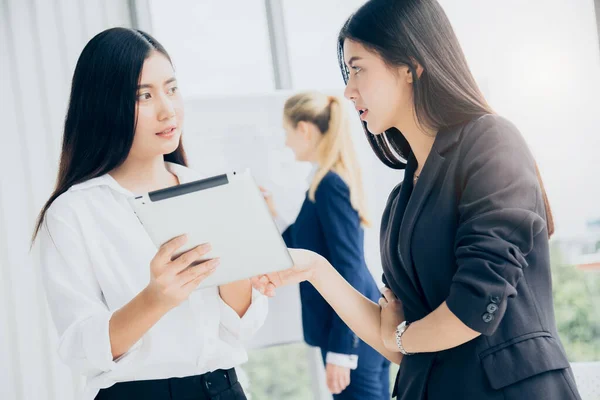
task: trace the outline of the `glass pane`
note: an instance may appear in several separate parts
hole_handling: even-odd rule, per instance
[[[600,146],[598,100],[600,89],[600,57],[593,1],[575,2],[564,0],[549,1],[539,0],[526,2],[511,0],[502,3],[467,0],[460,1],[440,0],[452,23],[473,72],[492,107],[499,113],[515,123],[527,141],[538,163],[552,208],[557,231],[551,242],[551,256],[555,313],[559,333],[570,362],[600,360],[600,313],[597,306],[600,302],[600,209],[598,200],[600,196],[600,167],[597,160],[597,150]]]
[[[311,88],[324,89],[342,88],[344,86],[337,59],[337,34],[345,21],[365,0],[331,0],[327,1],[313,0],[282,0],[292,78],[294,89],[307,89]]]
[[[248,374],[250,386],[250,392],[253,399],[272,399],[303,400],[312,398],[312,385],[308,369],[307,346],[301,343],[287,345],[249,351],[249,362],[243,366],[243,370]]]
[[[552,272],[555,313],[559,335],[571,362],[600,361],[600,312],[597,306],[600,302],[600,233],[589,232],[589,235],[580,238],[567,240],[562,239],[554,240],[551,245]],[[595,256],[593,260],[589,255]]]
[[[153,35],[167,49],[174,63],[183,95],[187,97],[213,95],[259,93],[267,92],[274,89],[273,74],[264,2],[263,0],[248,0],[237,2],[233,8],[229,2],[216,0],[206,1],[184,0],[174,1],[150,0],[152,17]]]

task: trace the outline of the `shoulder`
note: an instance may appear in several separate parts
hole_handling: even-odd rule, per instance
[[[318,186],[316,191],[316,195],[320,194],[324,194],[332,192],[349,192],[348,186],[340,175],[333,171],[328,171],[328,173],[323,177]]]
[[[330,170],[322,179],[319,183],[315,192],[315,201],[317,204],[329,203],[350,202],[350,192],[349,187],[340,175]]]
[[[88,197],[93,189],[77,190],[69,190],[57,197],[51,204],[46,212],[43,223],[53,225],[58,224],[65,225],[76,226],[81,212],[86,206]]]
[[[489,114],[478,118],[466,124],[463,130],[462,141],[462,147],[467,151],[474,146],[478,146],[493,147],[497,146],[519,148],[527,148],[526,142],[518,128],[510,120],[498,115]]]
[[[46,220],[51,219],[72,223],[78,220],[81,213],[90,208],[92,204],[99,204],[105,207],[114,199],[113,191],[126,196],[132,195],[121,187],[107,174],[101,176],[89,179],[83,182],[73,185],[53,201],[46,213]]]
[[[459,170],[463,174],[469,171],[476,173],[485,165],[495,165],[494,171],[488,171],[496,174],[513,172],[517,174],[527,171],[535,171],[535,162],[534,157],[527,143],[518,128],[510,121],[503,117],[496,115],[486,115],[468,123],[463,127],[460,142],[454,157],[458,159]]]

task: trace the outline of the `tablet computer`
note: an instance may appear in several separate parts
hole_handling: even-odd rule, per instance
[[[200,284],[199,288],[215,286],[263,274],[291,268],[293,263],[282,237],[278,230],[265,201],[249,170],[241,172],[233,172],[183,184],[133,197],[129,201],[136,215],[157,248],[174,237],[184,234],[188,235],[188,243],[178,250],[176,256],[200,244],[211,243],[212,251],[206,255],[207,259],[220,257],[220,267]]]

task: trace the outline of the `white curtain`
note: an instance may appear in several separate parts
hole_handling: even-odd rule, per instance
[[[114,26],[131,26],[131,19],[127,0],[3,0],[0,4],[0,152],[0,399],[55,399],[66,400],[78,398],[77,392],[81,382],[59,360],[56,353],[57,337],[47,309],[42,286],[36,268],[36,253],[29,254],[29,242],[36,216],[44,202],[49,196],[56,176],[62,129],[69,94],[70,82],[78,56],[89,39],[102,30]]]

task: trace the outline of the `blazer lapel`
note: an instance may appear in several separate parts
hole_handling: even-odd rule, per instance
[[[412,257],[411,248],[414,228],[424,204],[435,186],[438,177],[443,168],[445,160],[444,153],[457,142],[462,130],[460,126],[440,130],[437,135],[429,155],[423,168],[416,185],[413,185],[413,179],[417,164],[413,154],[411,156],[406,171],[402,191],[406,190],[410,197],[408,201],[400,229],[399,240],[399,254],[405,268],[415,287],[419,293],[423,294]]]
[[[418,292],[422,294],[421,285],[417,276],[412,257],[411,247],[414,227],[421,211],[422,207],[433,188],[445,159],[432,149],[428,157],[417,184],[413,186],[414,168],[411,172],[406,174],[404,183],[412,193],[408,202],[400,230],[399,239],[399,253],[406,270]]]

